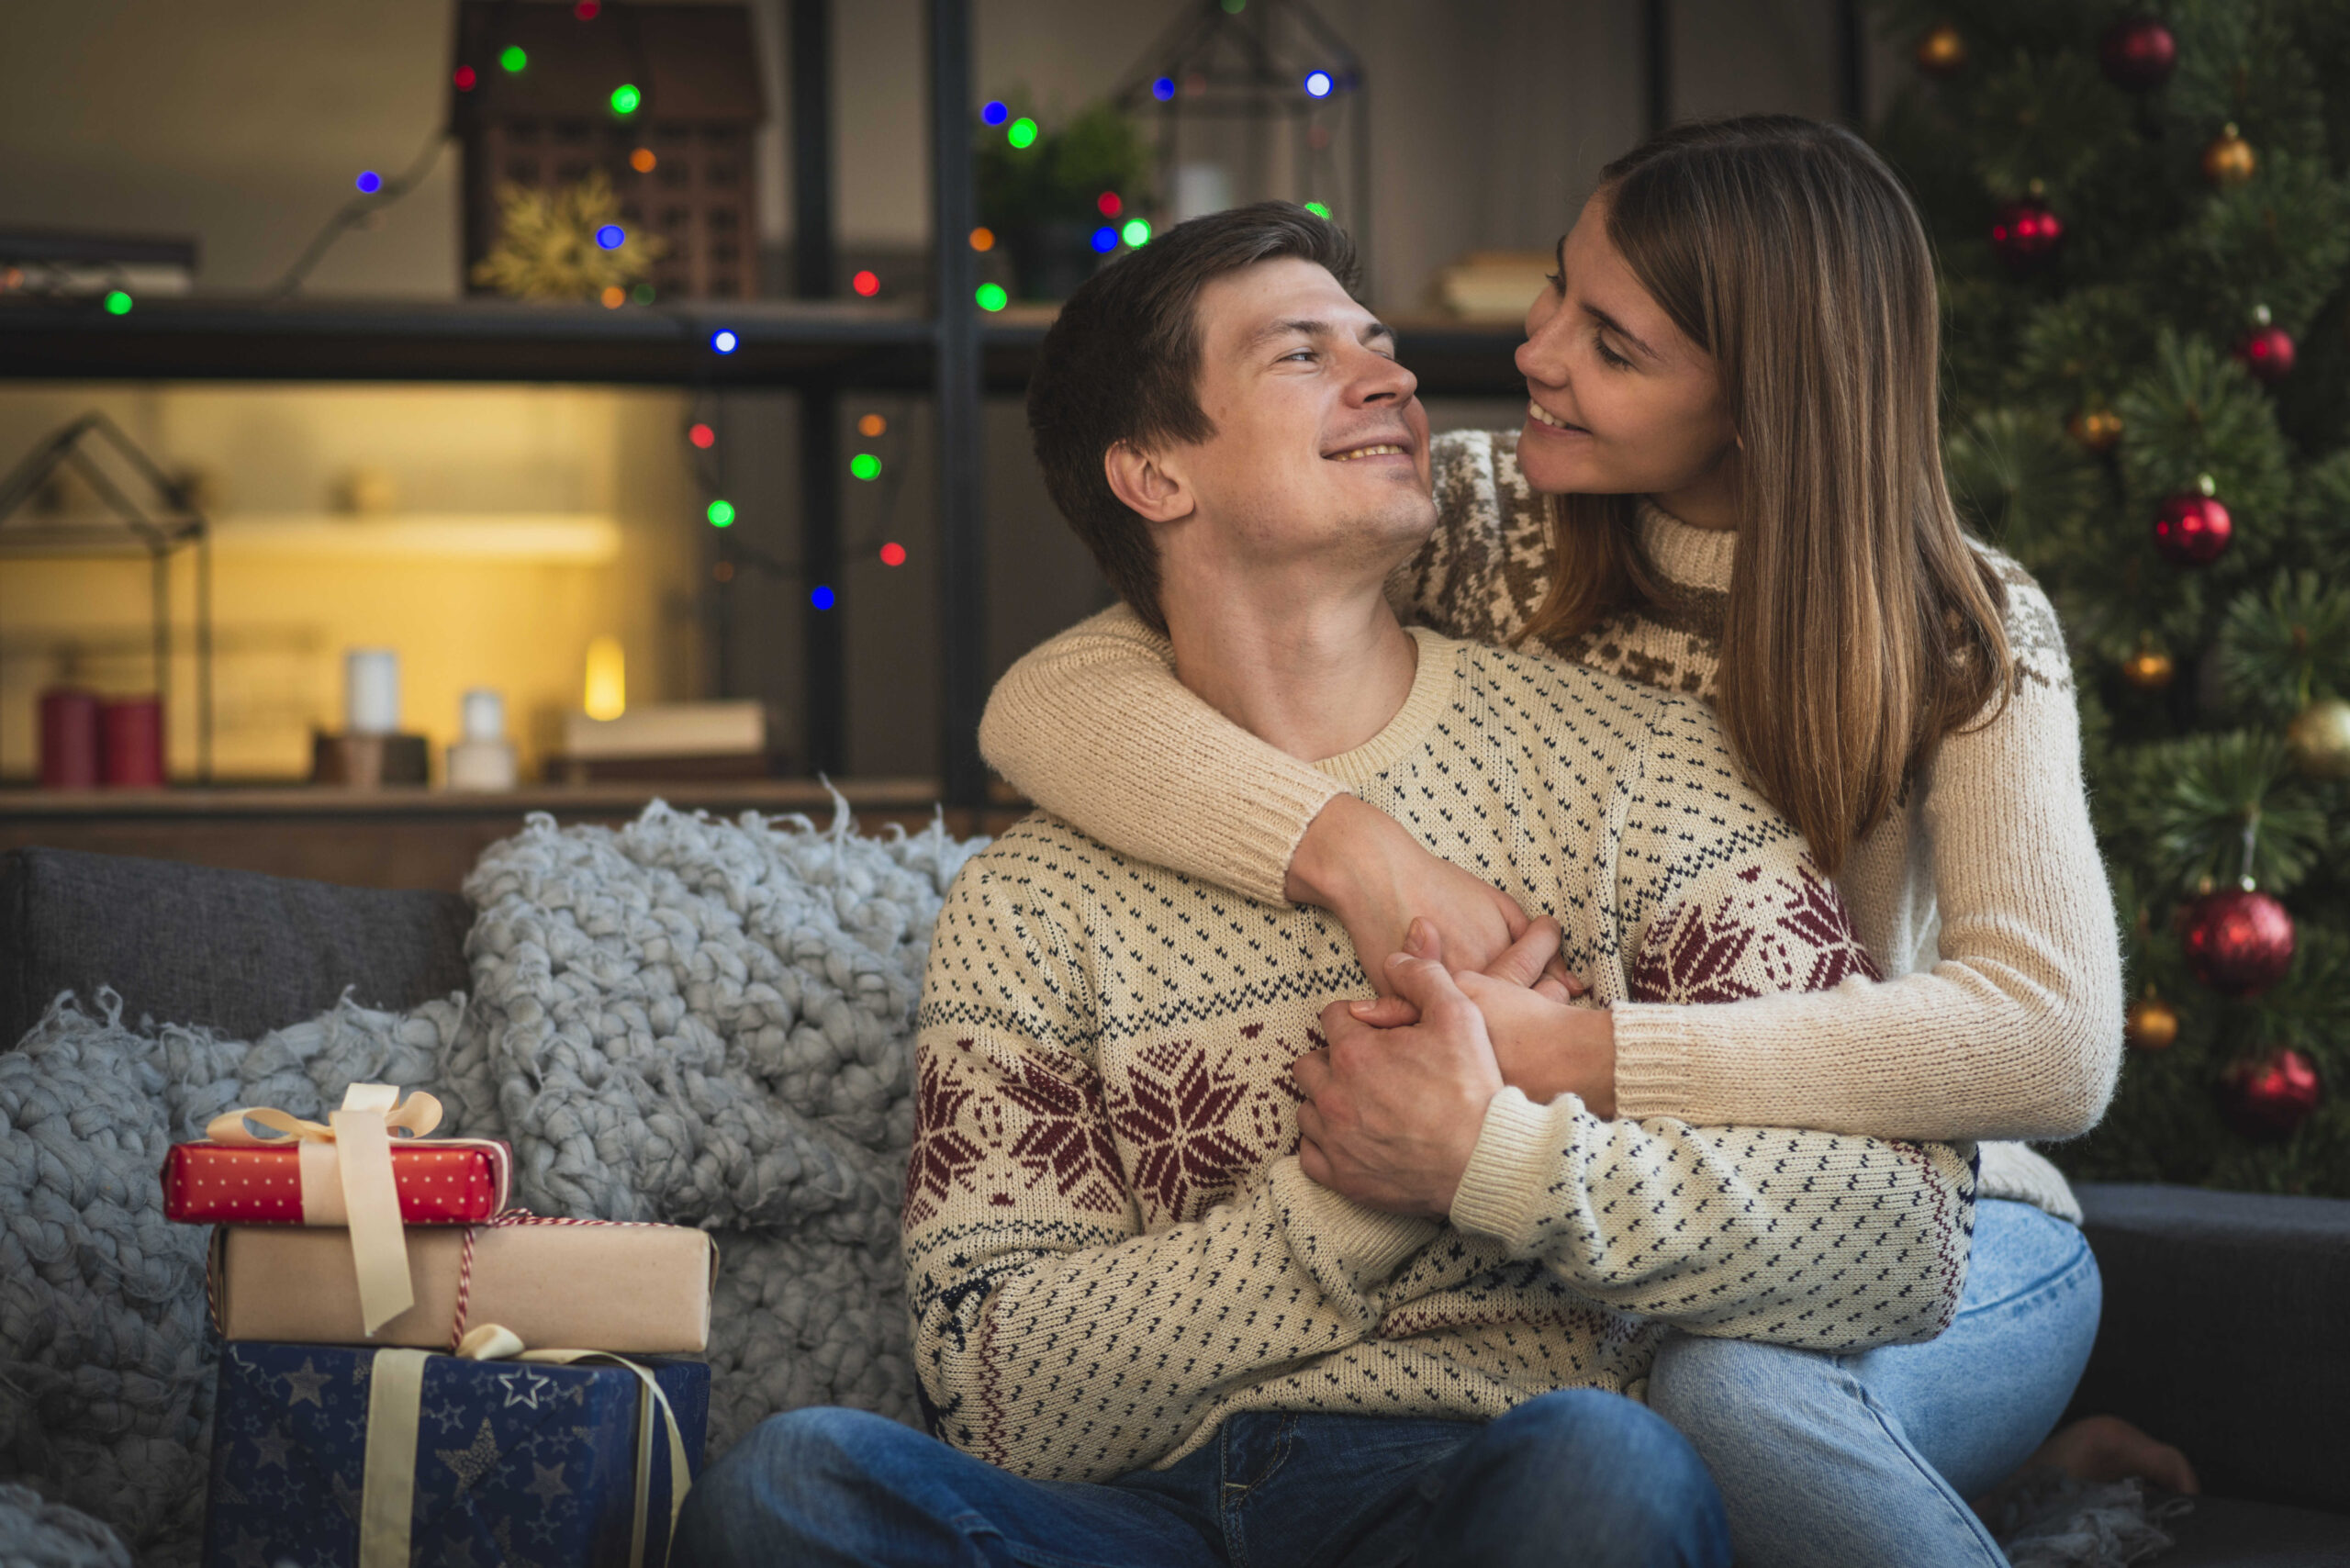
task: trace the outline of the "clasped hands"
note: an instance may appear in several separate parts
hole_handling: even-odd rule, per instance
[[[1445,1217],[1476,1145],[1490,1101],[1507,1084],[1540,1103],[1576,1092],[1597,1115],[1613,1116],[1613,1037],[1606,1014],[1569,1005],[1574,988],[1557,962],[1561,935],[1556,922],[1545,916],[1530,922],[1485,969],[1455,974],[1446,968],[1442,938],[1427,920],[1413,919],[1402,951],[1389,956],[1382,969],[1390,995],[1331,1003],[1320,1015],[1326,1046],[1299,1057],[1292,1070],[1304,1099],[1298,1109],[1301,1166],[1308,1178],[1367,1206],[1399,1215]]]

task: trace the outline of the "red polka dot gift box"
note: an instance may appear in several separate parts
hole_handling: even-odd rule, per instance
[[[508,1206],[512,1163],[509,1147],[499,1141],[436,1137],[399,1122],[371,1116],[369,1129],[385,1128],[369,1151],[356,1147],[347,1112],[334,1113],[328,1124],[308,1123],[274,1111],[241,1109],[214,1119],[204,1140],[173,1145],[162,1171],[166,1217],[184,1223],[341,1226],[351,1225],[345,1156],[373,1160],[387,1148],[390,1183],[400,1222],[407,1225],[462,1225],[484,1222]],[[410,1099],[431,1104],[436,1126],[438,1106],[420,1094]],[[249,1123],[272,1129],[256,1136]]]

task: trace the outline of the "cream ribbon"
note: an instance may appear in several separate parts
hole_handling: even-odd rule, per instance
[[[359,1568],[408,1568],[424,1365],[436,1352],[404,1348],[378,1350],[373,1360],[367,1433],[364,1462]],[[650,1370],[616,1354],[584,1350],[525,1350],[520,1337],[499,1324],[484,1324],[469,1331],[458,1344],[457,1358],[479,1361],[509,1359],[565,1365],[591,1360],[609,1361],[631,1371],[640,1381],[630,1568],[643,1568],[651,1469],[652,1417],[656,1407],[665,1424],[671,1465],[669,1540],[673,1562],[677,1526],[691,1479],[680,1428],[665,1392]]]
[[[205,1137],[212,1142],[233,1147],[277,1147],[297,1143],[304,1193],[338,1192],[350,1236],[365,1334],[371,1337],[381,1325],[413,1306],[414,1297],[390,1154],[390,1134],[396,1127],[409,1137],[428,1136],[440,1123],[442,1109],[435,1097],[419,1091],[402,1099],[395,1085],[354,1082],[348,1087],[343,1103],[323,1126],[271,1107],[242,1107],[221,1114],[207,1125]],[[323,1171],[330,1161],[340,1170],[340,1184],[326,1183]],[[270,1130],[265,1134],[252,1132],[248,1122]]]

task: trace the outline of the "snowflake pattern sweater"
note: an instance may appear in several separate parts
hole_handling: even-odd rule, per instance
[[[1562,1386],[1639,1392],[1667,1326],[1834,1351],[1929,1338],[1948,1324],[1964,1282],[1975,1186],[1971,1148],[1756,1127],[1594,1118],[1572,1094],[1543,1107],[1507,1088],[1493,1103],[1447,1224],[1375,1213],[1312,1182],[1299,1167],[1292,1061],[1315,1046],[1321,1007],[1369,991],[1342,926],[1318,910],[1274,907],[1118,853],[1039,812],[965,866],[937,922],[919,1016],[918,1126],[905,1188],[902,1236],[925,1412],[935,1433],[975,1455],[1033,1478],[1099,1481],[1181,1457],[1238,1409],[1290,1409],[1481,1420]],[[1392,812],[1431,847],[1561,920],[1568,954],[1605,1002],[1825,988],[1873,969],[1833,889],[1812,869],[1792,828],[1738,779],[1706,706],[1580,668],[1419,633],[1417,674],[1404,709],[1371,742],[1321,765],[1331,778]]]
[[[2123,992],[2110,896],[2088,818],[2069,660],[2048,599],[2015,563],[1991,554],[2009,592],[2007,630],[2019,668],[2010,703],[1990,724],[1952,736],[1893,814],[1852,846],[1838,881],[1862,938],[1890,983],[1814,996],[1730,997],[1729,1007],[1635,1002],[1616,1009],[1618,1109],[1626,1115],[1810,1126],[1907,1138],[2063,1138],[2083,1133],[2101,1117],[2121,1069]],[[1026,655],[1000,683],[981,731],[989,761],[1033,800],[1124,849],[1278,904],[1295,843],[1342,782],[1254,740],[1175,681],[1169,646],[1122,607],[1096,617]],[[1449,634],[1505,644],[1520,635],[1547,591],[1550,553],[1546,506],[1516,468],[1515,432],[1458,431],[1437,438],[1432,449],[1439,520],[1427,545],[1390,587],[1401,610]],[[1710,701],[1738,536],[1692,528],[1651,508],[1641,516],[1642,544],[1667,587],[1666,601],[1550,653]],[[1982,1146],[1983,1194],[2019,1199],[2076,1221],[2080,1212],[2062,1177],[2042,1157],[2011,1140]]]

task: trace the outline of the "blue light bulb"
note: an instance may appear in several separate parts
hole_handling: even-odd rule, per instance
[[[1153,82],[1151,90],[1154,97],[1160,102],[1170,102],[1175,95],[1175,85],[1171,78],[1160,77]]]
[[[1119,242],[1119,231],[1114,226],[1104,225],[1096,229],[1092,233],[1091,239],[1091,247],[1095,252],[1106,254],[1116,248]]]
[[[357,177],[355,184],[358,190],[364,194],[375,194],[381,188],[382,183],[381,177],[375,171],[364,171]]]
[[[833,588],[827,586],[817,586],[811,592],[811,603],[816,610],[828,610],[834,608],[836,601],[836,597]]]
[[[1304,80],[1304,89],[1309,95],[1318,98],[1326,96],[1331,93],[1333,86],[1332,77],[1326,72],[1317,70],[1309,73]]]
[[[734,331],[722,329],[714,332],[711,339],[711,345],[715,352],[722,354],[730,354],[737,349],[739,341]]]
[[[991,101],[984,105],[980,112],[983,122],[990,127],[1003,124],[1009,117],[1007,106],[1000,101]]]
[[[607,224],[598,230],[595,236],[596,241],[600,248],[608,251],[619,249],[625,242],[625,233],[621,227],[616,224]]]

